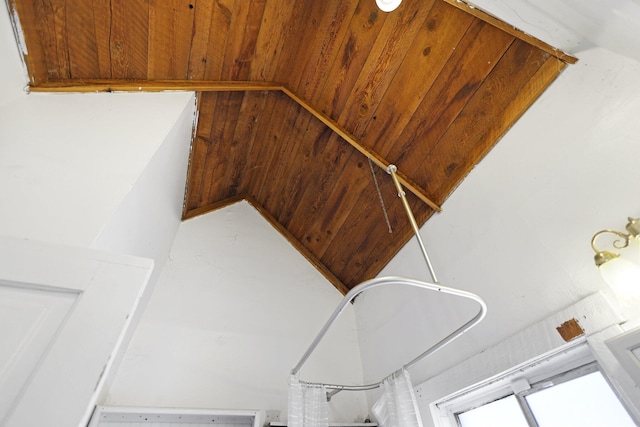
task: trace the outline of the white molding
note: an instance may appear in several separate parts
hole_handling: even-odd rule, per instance
[[[345,422],[343,423],[329,423],[329,427],[376,427],[379,425],[376,423],[366,423],[368,422],[356,423],[357,422],[351,423]],[[287,427],[287,422],[271,422],[268,426],[275,427]]]
[[[608,340],[604,342],[620,363],[624,369],[634,382],[636,387],[640,387],[640,327],[624,333]]]
[[[250,422],[253,427],[260,427],[260,410],[207,409],[203,408],[171,408],[149,407],[105,406],[98,406],[90,422],[87,427],[99,427],[102,420],[109,423],[119,421],[119,425],[126,424],[137,425],[141,424],[166,423],[187,424],[191,423],[231,424],[238,424],[244,426]]]
[[[608,345],[608,341],[613,340],[625,333],[619,325],[612,325],[612,326],[588,338],[589,345],[609,383],[615,389],[617,394],[621,401],[636,423],[640,423],[640,388],[634,384],[633,380],[621,364],[619,360]]]

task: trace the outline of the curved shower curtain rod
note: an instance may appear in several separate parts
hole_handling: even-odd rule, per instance
[[[375,278],[361,283],[350,290],[335,310],[290,374],[296,375],[313,352],[337,318],[357,295],[375,287],[390,285],[405,285],[453,295],[473,300],[480,305],[480,309],[475,316],[441,340],[404,365],[401,369],[407,369],[413,366],[421,360],[448,344],[476,325],[485,317],[487,308],[485,302],[478,296],[472,293],[440,285],[437,279],[419,232],[419,228],[416,222],[401,185],[396,175],[397,169],[396,165],[390,165],[386,170],[391,176],[398,191],[398,195],[402,200],[405,209],[434,283],[426,282],[414,279],[393,276],[387,277]],[[345,390],[369,390],[377,388],[381,385],[382,380],[376,383],[361,385],[343,385],[319,383],[333,392],[327,393],[328,399],[340,391]]]

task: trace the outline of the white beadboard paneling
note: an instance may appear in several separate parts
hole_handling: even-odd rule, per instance
[[[601,293],[596,293],[563,310],[558,312],[478,354],[426,381],[416,387],[416,393],[422,413],[424,427],[434,426],[434,421],[430,413],[430,404],[458,391],[500,375],[505,371],[566,345],[555,328],[567,320],[574,318],[578,320],[587,337],[598,333],[604,329],[621,322],[622,318],[606,297]]]

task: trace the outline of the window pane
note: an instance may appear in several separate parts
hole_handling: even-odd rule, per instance
[[[597,427],[610,426],[623,427],[635,425],[600,372],[597,371],[575,379],[534,393],[525,397],[540,427]]]
[[[458,415],[459,422],[462,427],[529,427],[526,420],[514,395],[509,396]]]

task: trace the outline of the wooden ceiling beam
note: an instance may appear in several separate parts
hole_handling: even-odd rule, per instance
[[[214,82],[208,81],[180,80],[156,80],[150,81],[134,80],[72,79],[70,80],[57,80],[29,86],[29,92],[53,92],[62,93],[95,92],[153,92],[176,91],[215,92],[244,91],[281,91],[328,127],[345,141],[381,168],[386,171],[391,163],[375,152],[361,144],[348,132],[332,119],[316,109],[285,86],[275,82],[227,81]],[[398,177],[403,186],[410,191],[431,208],[438,212],[442,210],[440,206],[429,198],[424,190],[415,182],[399,171]]]

